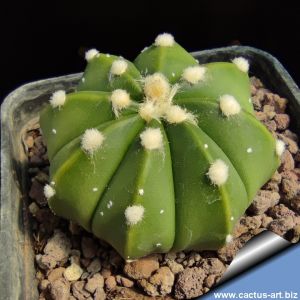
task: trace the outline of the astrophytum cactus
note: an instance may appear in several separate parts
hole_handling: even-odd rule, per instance
[[[258,190],[272,175],[278,166],[284,147],[283,141],[276,141],[268,131],[255,117],[251,100],[248,72],[249,65],[246,59],[239,57],[229,62],[216,62],[200,65],[197,60],[176,43],[171,34],[160,34],[150,48],[145,48],[132,63],[121,57],[99,53],[95,48],[86,52],[87,67],[75,92],[67,94],[61,90],[55,92],[40,118],[41,128],[47,144],[50,163],[50,182],[44,190],[52,210],[58,215],[74,221],[110,244],[126,259],[133,259],[155,252],[186,250],[217,249],[230,240],[234,224],[245,211]]]

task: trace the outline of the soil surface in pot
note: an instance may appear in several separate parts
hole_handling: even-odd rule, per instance
[[[267,229],[272,231],[294,243],[299,242],[300,232],[300,154],[297,135],[289,129],[290,117],[286,112],[287,100],[271,92],[265,88],[259,79],[251,77],[252,100],[257,117],[272,133],[276,137],[284,141],[286,145],[286,149],[281,158],[281,165],[269,182],[260,190],[244,216],[240,219],[235,228],[232,241],[218,251],[184,252],[152,255],[127,264],[109,245],[90,234],[77,225],[54,215],[48,207],[47,202],[43,194],[43,187],[48,181],[49,163],[47,157],[47,150],[38,125],[34,128],[29,128],[24,140],[24,145],[28,156],[29,164],[28,175],[30,180],[29,201],[28,210],[31,217],[31,226],[35,256],[36,276],[41,299],[55,299],[59,300],[70,299],[188,299],[196,297],[209,291],[221,277],[239,249],[252,237]]]

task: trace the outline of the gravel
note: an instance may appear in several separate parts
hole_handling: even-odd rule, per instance
[[[31,223],[34,241],[33,246],[36,257],[36,276],[40,293],[40,300],[51,299],[86,299],[190,299],[201,295],[209,291],[218,281],[238,251],[250,239],[264,230],[268,229],[295,243],[299,242],[300,234],[300,154],[297,136],[290,127],[293,123],[286,111],[288,101],[265,88],[259,79],[252,77],[251,81],[252,101],[256,110],[256,116],[272,133],[276,137],[284,141],[286,149],[282,157],[282,163],[269,182],[265,184],[258,193],[244,216],[240,218],[235,227],[232,241],[217,251],[184,251],[177,253],[172,252],[165,254],[152,255],[132,262],[125,262],[112,247],[87,232],[75,223],[59,218],[52,213],[43,194],[43,185],[49,181],[49,162],[47,156],[47,151],[40,130],[36,128],[28,131],[25,139],[29,165],[28,174],[31,184],[28,194],[31,200],[27,210],[32,217]]]

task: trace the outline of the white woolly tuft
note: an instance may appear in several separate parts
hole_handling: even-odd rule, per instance
[[[282,155],[285,150],[285,143],[281,140],[276,140],[276,154],[280,157]]]
[[[60,108],[65,104],[66,98],[66,92],[63,90],[59,90],[55,92],[54,92],[51,97],[49,101],[52,107],[55,108],[57,107]]]
[[[206,68],[202,66],[190,66],[192,67],[188,67],[183,71],[182,78],[188,82],[192,84],[196,84],[200,81],[204,80],[206,71]]]
[[[160,73],[155,73],[151,75],[150,75],[145,78],[144,85],[144,92],[147,98],[148,99],[154,101],[162,101],[168,98],[171,88],[167,78],[162,74]]]
[[[240,70],[243,72],[247,73],[249,70],[249,64],[248,60],[242,57],[236,57],[238,58],[234,58],[232,61],[238,68]]]
[[[83,135],[81,141],[81,146],[84,151],[91,155],[102,146],[103,142],[105,138],[102,133],[98,130],[94,128],[90,129],[87,129]]]
[[[55,189],[51,186],[47,184],[44,187],[44,194],[47,199],[49,199],[55,195]]]
[[[163,146],[163,137],[160,129],[158,128],[148,128],[140,134],[141,142],[141,143],[145,149],[150,150],[161,149]]]
[[[99,54],[99,51],[96,49],[92,49],[88,50],[85,54],[85,58],[88,62],[89,61],[95,57]]]
[[[229,234],[229,235],[226,236],[226,243],[229,243],[233,241],[233,236]]]
[[[143,220],[145,210],[143,206],[141,205],[133,205],[127,207],[124,214],[125,214],[126,222],[129,226],[135,225],[141,221]]]
[[[184,109],[177,105],[173,105],[169,107],[169,108],[166,112],[166,117],[165,117],[168,122],[172,124],[176,123],[180,123],[186,121],[188,117],[188,114],[185,109]]]
[[[173,35],[172,35],[168,33],[163,33],[158,35],[155,40],[155,46],[170,47],[174,45],[175,41]]]
[[[216,161],[212,163],[207,174],[212,183],[218,186],[220,186],[224,184],[227,181],[228,177],[228,167],[224,161],[220,159],[217,159]]]
[[[147,98],[147,99],[160,102],[166,100],[170,94],[171,88],[168,80],[163,74],[159,73],[155,73],[151,75],[150,75],[145,78],[144,91]]]
[[[112,92],[110,99],[111,100],[114,112],[117,117],[119,116],[119,111],[127,107],[131,104],[131,101],[130,96],[126,90],[121,89],[117,89]]]
[[[148,122],[158,117],[157,113],[157,109],[153,102],[147,101],[143,103],[142,103],[139,108],[139,114],[141,117],[142,118]]]
[[[121,59],[117,60],[115,60],[112,64],[110,71],[111,74],[113,75],[117,75],[117,76],[121,75],[126,72],[128,65],[128,64],[125,60]]]
[[[144,189],[139,189],[138,192],[139,195],[143,196],[144,194]]]
[[[222,95],[220,98],[220,108],[223,114],[227,117],[240,113],[241,109],[239,102],[232,96],[230,95]]]

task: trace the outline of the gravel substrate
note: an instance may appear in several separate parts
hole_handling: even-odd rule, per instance
[[[264,230],[268,229],[295,243],[299,241],[300,233],[300,154],[297,135],[289,129],[290,117],[286,112],[287,100],[266,90],[258,78],[251,78],[252,98],[257,117],[274,135],[285,142],[286,146],[281,165],[272,178],[258,193],[245,215],[241,218],[236,226],[231,242],[217,251],[185,252],[152,255],[127,264],[109,245],[90,234],[77,225],[53,215],[43,194],[43,187],[48,181],[49,163],[47,157],[47,151],[40,132],[39,128],[30,129],[25,138],[25,147],[28,154],[29,164],[28,174],[31,181],[29,195],[31,200],[28,210],[32,217],[33,244],[36,260],[36,276],[41,299],[73,300],[99,299],[189,299],[203,294],[209,291],[220,278],[238,251],[250,238]]]

